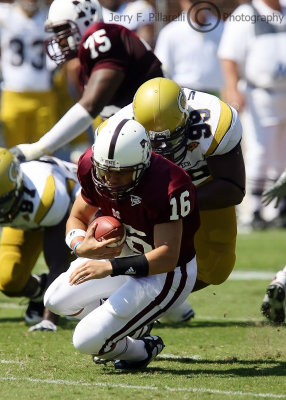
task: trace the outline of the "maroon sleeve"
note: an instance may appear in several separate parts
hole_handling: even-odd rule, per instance
[[[97,197],[94,185],[92,179],[91,171],[92,165],[91,159],[92,153],[92,149],[91,147],[84,152],[81,156],[78,162],[78,167],[77,174],[79,182],[81,186],[81,194],[84,200],[89,204],[93,206],[98,206],[96,198]]]

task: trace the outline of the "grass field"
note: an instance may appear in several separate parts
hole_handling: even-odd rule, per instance
[[[81,355],[73,348],[71,340],[75,323],[61,318],[58,333],[46,332],[27,333],[27,327],[23,321],[24,307],[21,303],[21,299],[10,299],[0,294],[0,321],[1,325],[0,346],[0,400],[81,400],[98,399],[102,400],[119,399],[127,400],[172,399],[182,400],[259,399],[286,399],[286,326],[270,326],[260,314],[260,305],[267,285],[275,272],[286,263],[286,230],[276,230],[239,235],[238,239],[236,267],[230,279],[222,285],[210,287],[191,295],[189,299],[196,313],[196,318],[187,323],[174,325],[159,324],[154,327],[152,333],[162,336],[166,345],[162,353],[142,372],[123,373],[114,370],[112,362],[105,366],[92,364],[90,356]],[[37,266],[38,271],[43,270],[41,259]]]

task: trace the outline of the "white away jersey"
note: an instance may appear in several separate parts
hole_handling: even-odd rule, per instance
[[[47,15],[47,8],[45,7],[39,10],[32,18],[28,18],[17,4],[0,4],[0,35],[1,57],[1,64],[3,80],[2,88],[6,90],[19,92],[28,91],[48,91],[51,87],[51,71],[47,69],[47,58],[43,41],[46,36],[44,29],[44,25]]]
[[[26,230],[35,229],[43,227],[55,226],[61,221],[71,206],[80,189],[76,174],[77,166],[71,163],[65,162],[54,157],[42,157],[41,159],[20,164],[23,173],[24,189],[24,194],[19,212],[13,221],[9,226]]]
[[[190,124],[187,131],[188,137],[187,145],[188,149],[187,153],[183,161],[180,165],[191,175],[193,182],[196,186],[200,184],[210,177],[210,174],[207,165],[207,158],[210,157],[227,153],[235,147],[240,142],[242,135],[242,130],[240,121],[236,110],[227,104],[223,102],[217,97],[206,93],[188,89],[183,89],[186,96],[188,108],[190,113]],[[118,116],[126,118],[134,118],[133,107],[129,104],[117,113]]]

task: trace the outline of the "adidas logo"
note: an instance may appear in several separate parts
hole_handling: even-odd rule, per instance
[[[124,273],[127,275],[135,275],[136,273],[136,271],[132,268],[134,267],[129,267],[129,269]]]
[[[134,206],[140,204],[142,201],[141,197],[133,195],[130,196],[131,200],[131,206]]]

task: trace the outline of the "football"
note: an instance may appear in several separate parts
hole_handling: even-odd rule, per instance
[[[126,235],[125,228],[123,224],[118,220],[115,218],[111,216],[101,216],[97,218],[96,217],[97,226],[95,232],[95,239],[98,241],[109,239],[116,237],[122,238],[118,241],[114,243],[108,245],[107,247],[115,247],[119,246],[125,241]]]

